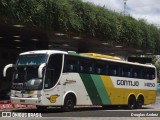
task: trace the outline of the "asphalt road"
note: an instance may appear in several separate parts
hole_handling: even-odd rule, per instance
[[[113,120],[119,120],[125,118],[123,119],[133,120],[131,119],[135,120],[135,116],[136,118],[136,120],[139,119],[137,120],[144,118],[145,116],[145,120],[150,120],[151,118],[157,120],[160,118],[160,96],[158,96],[155,104],[143,106],[143,108],[142,109],[128,110],[123,107],[118,107],[103,109],[99,106],[85,107],[76,107],[74,111],[72,112],[64,112],[60,110],[62,109],[57,108],[53,108],[46,110],[42,110],[42,111],[35,109],[13,109],[3,111],[5,112],[11,112],[13,118],[11,119],[13,120],[17,120],[17,115],[19,114],[21,117],[18,117],[18,119],[22,119],[22,116],[24,117],[26,114],[26,117],[30,116],[30,119],[38,119],[36,118],[32,117],[37,115],[39,120],[40,119],[44,119],[44,118],[49,120],[52,119],[56,119],[62,120],[60,119],[71,120],[80,120],[78,119],[85,120],[98,120],[105,119],[109,120],[113,118],[115,119]],[[3,120],[6,119],[8,118],[3,118]],[[42,118],[39,117],[43,116],[42,117]]]
[[[138,114],[139,113],[158,113],[160,118],[160,97],[157,97],[156,103],[155,104],[143,106],[143,108],[141,109],[129,110],[124,107],[116,107],[104,109],[100,106],[82,107],[76,107],[74,111],[72,112],[64,112],[59,108],[51,108],[46,110],[28,109],[20,109],[10,110],[11,112],[22,113],[39,113],[43,116],[41,117],[131,117],[131,114],[134,113]]]

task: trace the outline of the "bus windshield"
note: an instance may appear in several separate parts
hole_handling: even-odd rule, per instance
[[[36,90],[38,89],[42,89],[42,79],[38,78],[38,70],[39,66],[47,61],[47,59],[48,55],[44,54],[33,54],[29,55],[21,55],[18,60],[16,69],[14,70],[13,79],[12,89],[20,90],[23,89],[33,90],[36,89]]]
[[[46,62],[47,58],[47,55],[45,54],[33,54],[31,55],[22,55],[20,56],[17,64],[18,66],[27,65],[39,65]]]

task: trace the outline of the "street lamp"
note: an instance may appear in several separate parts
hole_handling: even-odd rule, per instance
[[[127,0],[123,0],[124,2],[124,17],[125,15],[126,4]]]

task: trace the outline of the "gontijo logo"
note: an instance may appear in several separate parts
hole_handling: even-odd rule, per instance
[[[50,101],[51,103],[55,103],[58,96],[59,98],[59,95],[58,95],[51,95],[50,97]]]
[[[139,82],[138,81],[124,80],[117,80],[117,85],[128,86],[139,86]]]

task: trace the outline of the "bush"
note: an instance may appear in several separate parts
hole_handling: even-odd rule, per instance
[[[47,29],[51,29],[55,31],[59,31],[68,33],[69,32],[81,33],[90,37],[94,37],[102,39],[105,41],[110,41],[123,43],[131,46],[135,46],[141,49],[150,50],[154,52],[160,52],[160,30],[155,26],[147,23],[143,20],[136,20],[129,16],[123,16],[109,10],[104,7],[98,6],[91,3],[82,2],[81,0],[0,0],[0,15],[1,13],[0,20],[7,22],[13,22],[25,24],[30,24],[38,27]]]

